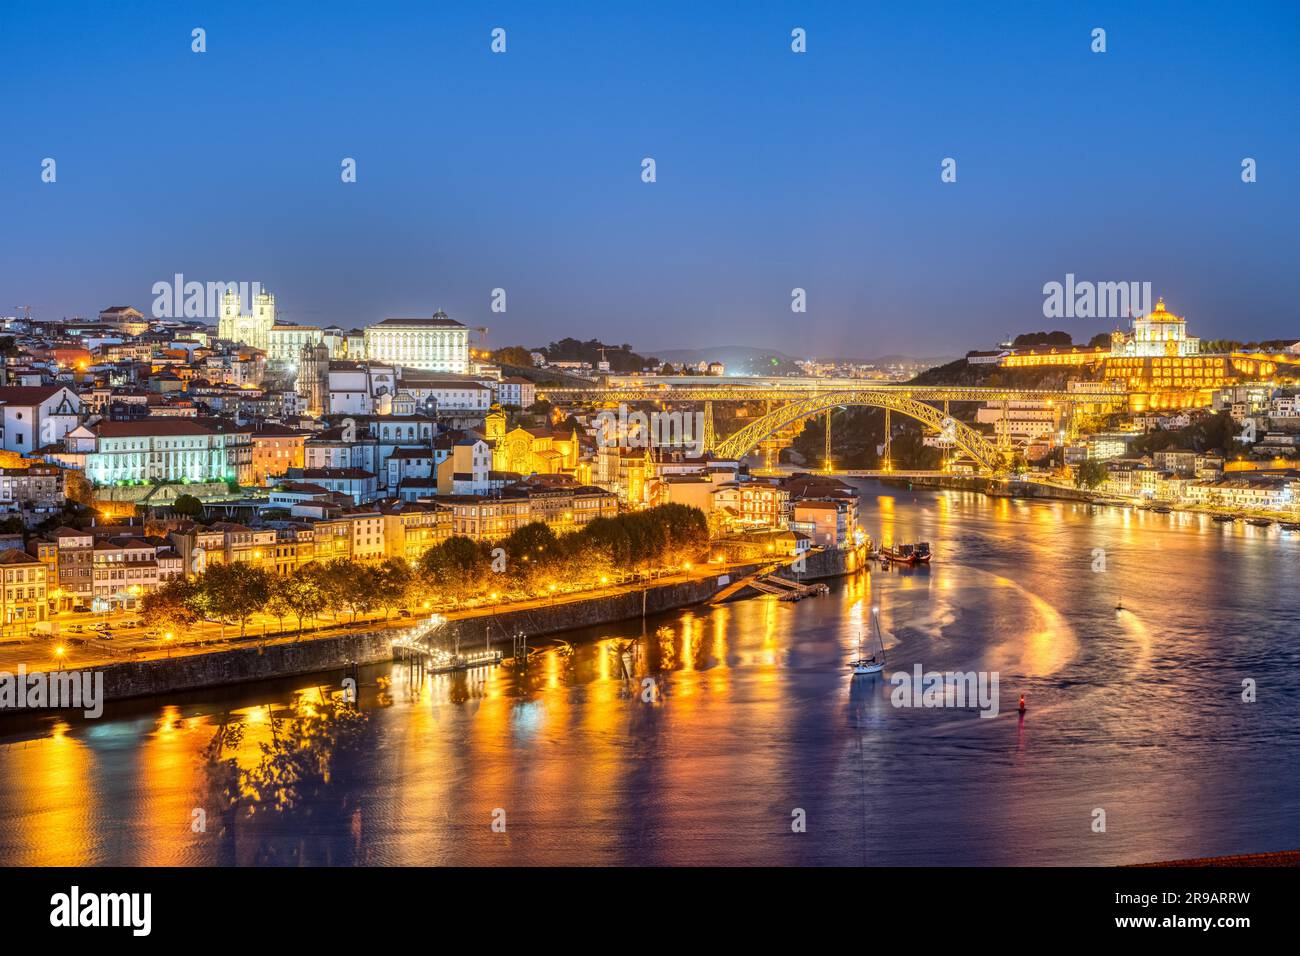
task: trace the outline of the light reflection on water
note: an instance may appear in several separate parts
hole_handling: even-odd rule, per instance
[[[883,541],[931,540],[937,556],[930,570],[874,572],[836,583],[830,596],[789,604],[766,599],[689,610],[565,636],[572,649],[549,644],[522,675],[507,669],[428,677],[392,665],[364,670],[357,746],[330,755],[321,780],[290,810],[252,815],[226,810],[202,755],[223,723],[242,730],[221,753],[247,774],[295,708],[325,706],[336,688],[302,680],[211,693],[179,702],[120,705],[99,721],[50,721],[0,737],[0,861],[9,864],[169,864],[890,863],[1118,863],[1300,846],[1300,781],[1293,772],[1300,720],[1292,590],[1300,560],[1300,539],[1277,530],[1217,525],[1207,519],[891,489],[880,497],[866,484],[862,524]],[[1001,715],[981,720],[974,711],[895,709],[884,678],[851,679],[844,664],[870,635],[870,606],[879,604],[890,670],[998,670]],[[1258,682],[1258,703],[1240,701],[1242,679]],[[1091,833],[1092,810],[1107,810],[1108,833]],[[807,833],[790,831],[795,807],[807,813]],[[1106,572],[1091,571],[1094,548],[1106,549]],[[194,809],[207,810],[207,832],[192,831]],[[1014,708],[1022,692],[1030,707],[1022,722]],[[490,827],[497,810],[505,812],[505,833]]]

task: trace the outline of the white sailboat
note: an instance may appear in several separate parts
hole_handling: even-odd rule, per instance
[[[864,657],[862,649],[862,635],[859,633],[858,652],[858,658],[851,662],[854,675],[862,675],[873,674],[881,672],[885,665],[885,656],[882,638],[878,618],[878,608],[873,606],[872,611],[874,626],[880,650],[878,655]]]

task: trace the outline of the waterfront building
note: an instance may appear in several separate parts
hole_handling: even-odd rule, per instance
[[[2,581],[0,588],[0,619],[6,627],[16,623],[32,623],[45,620],[48,612],[48,569],[40,559],[17,548],[6,548],[0,551],[0,577]]]
[[[170,534],[170,541],[180,559],[180,564],[186,574],[198,574],[215,564],[248,564],[269,569],[275,565],[277,533],[272,527],[253,527],[235,522],[216,522],[208,526],[187,522]]]
[[[1005,436],[1011,443],[1022,447],[1038,442],[1054,445],[1057,441],[1061,430],[1062,420],[1061,406],[1049,400],[1008,400],[1010,401],[986,403],[976,411],[976,422],[983,424],[992,424],[995,434]]]
[[[1299,477],[1294,470],[1282,473],[1248,473],[1238,472],[1219,478],[1193,482],[1186,487],[1187,500],[1193,504],[1235,509],[1258,510],[1290,510],[1296,507]]]
[[[1162,473],[1146,459],[1120,459],[1107,460],[1107,477],[1101,486],[1101,490],[1106,493],[1130,497],[1155,498]]]
[[[1200,454],[1194,450],[1170,448],[1154,452],[1152,457],[1154,465],[1158,470],[1184,476],[1194,476],[1197,471],[1197,464]]]
[[[183,572],[183,562],[180,554],[162,539],[149,540],[124,536],[95,541],[92,551],[92,609],[136,609],[142,597]]]
[[[459,322],[451,319],[441,310],[428,318],[391,318],[366,328],[364,336],[365,357],[369,360],[403,367],[429,371],[465,374],[469,372],[469,329]]]
[[[730,525],[737,530],[766,527],[785,527],[788,523],[790,512],[790,491],[775,481],[751,480],[742,482],[724,482],[713,492],[713,508],[722,512]]]
[[[411,562],[417,562],[427,550],[450,536],[452,525],[452,510],[432,503],[401,502],[396,504],[381,506],[379,510],[384,522],[384,552],[387,557],[403,558]]]
[[[814,547],[843,549],[852,547],[855,542],[855,534],[858,520],[857,503],[855,499],[842,498],[838,499],[801,499],[793,502],[790,529],[807,536]]]
[[[63,610],[78,606],[89,607],[93,596],[93,558],[94,538],[90,532],[67,527],[60,527],[50,534],[55,546],[54,575],[50,578],[58,595],[55,610]]]

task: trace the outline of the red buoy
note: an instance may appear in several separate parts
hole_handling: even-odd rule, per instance
[[[1026,710],[1025,696],[1022,694],[1019,700],[1019,713],[1024,714]]]

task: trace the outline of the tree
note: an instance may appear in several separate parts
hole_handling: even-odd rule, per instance
[[[304,619],[318,614],[324,606],[318,565],[313,562],[298,568],[277,582],[277,590],[280,596],[297,620],[299,638],[301,637]]]
[[[208,606],[224,623],[239,624],[241,638],[245,635],[247,621],[266,604],[270,591],[270,581],[268,573],[263,569],[248,564],[237,563],[233,564],[217,564],[209,567],[200,580],[200,588],[205,594]]]
[[[292,608],[283,591],[284,578],[277,578],[271,580],[267,601],[263,608],[264,612],[275,617],[278,623],[278,630],[283,631],[283,618],[292,612]]]
[[[490,571],[490,559],[485,547],[467,537],[455,536],[446,539],[425,552],[421,560],[421,569],[443,593],[457,600],[467,598],[481,588],[483,580]]]
[[[499,364],[527,367],[533,367],[533,361],[529,350],[521,346],[506,346],[491,353],[492,360]]]
[[[203,504],[197,497],[187,494],[182,494],[177,496],[172,505],[173,512],[179,515],[195,519],[203,514]]]
[[[183,577],[176,577],[168,581],[157,589],[144,595],[141,601],[141,616],[149,625],[149,629],[159,635],[181,632],[201,617],[198,596],[199,588],[195,583]]]
[[[1013,341],[1013,347],[1019,349],[1049,347],[1066,348],[1072,347],[1072,337],[1068,332],[1059,331],[1026,333],[1017,336]]]
[[[1076,486],[1080,488],[1094,489],[1103,483],[1108,478],[1108,472],[1103,462],[1095,459],[1087,459],[1078,465],[1075,476]]]
[[[65,505],[69,503],[74,503],[88,507],[92,505],[94,496],[92,483],[80,472],[68,470],[63,472]]]
[[[348,606],[349,586],[352,577],[353,565],[348,560],[336,559],[322,565],[313,563],[310,573],[314,576],[320,593],[321,608],[336,619],[340,610]]]
[[[336,596],[339,605],[350,610],[352,622],[356,620],[358,613],[367,613],[376,605],[379,575],[374,567],[337,558],[324,567],[327,584],[327,602],[330,595]]]
[[[408,602],[412,593],[412,584],[414,576],[408,562],[400,558],[388,558],[375,571],[375,603],[384,610],[384,617],[386,621],[392,611]]]
[[[538,560],[537,555],[551,552],[556,546],[558,538],[552,528],[544,522],[536,521],[518,528],[500,543],[512,563],[521,561],[526,557],[532,561]]]

